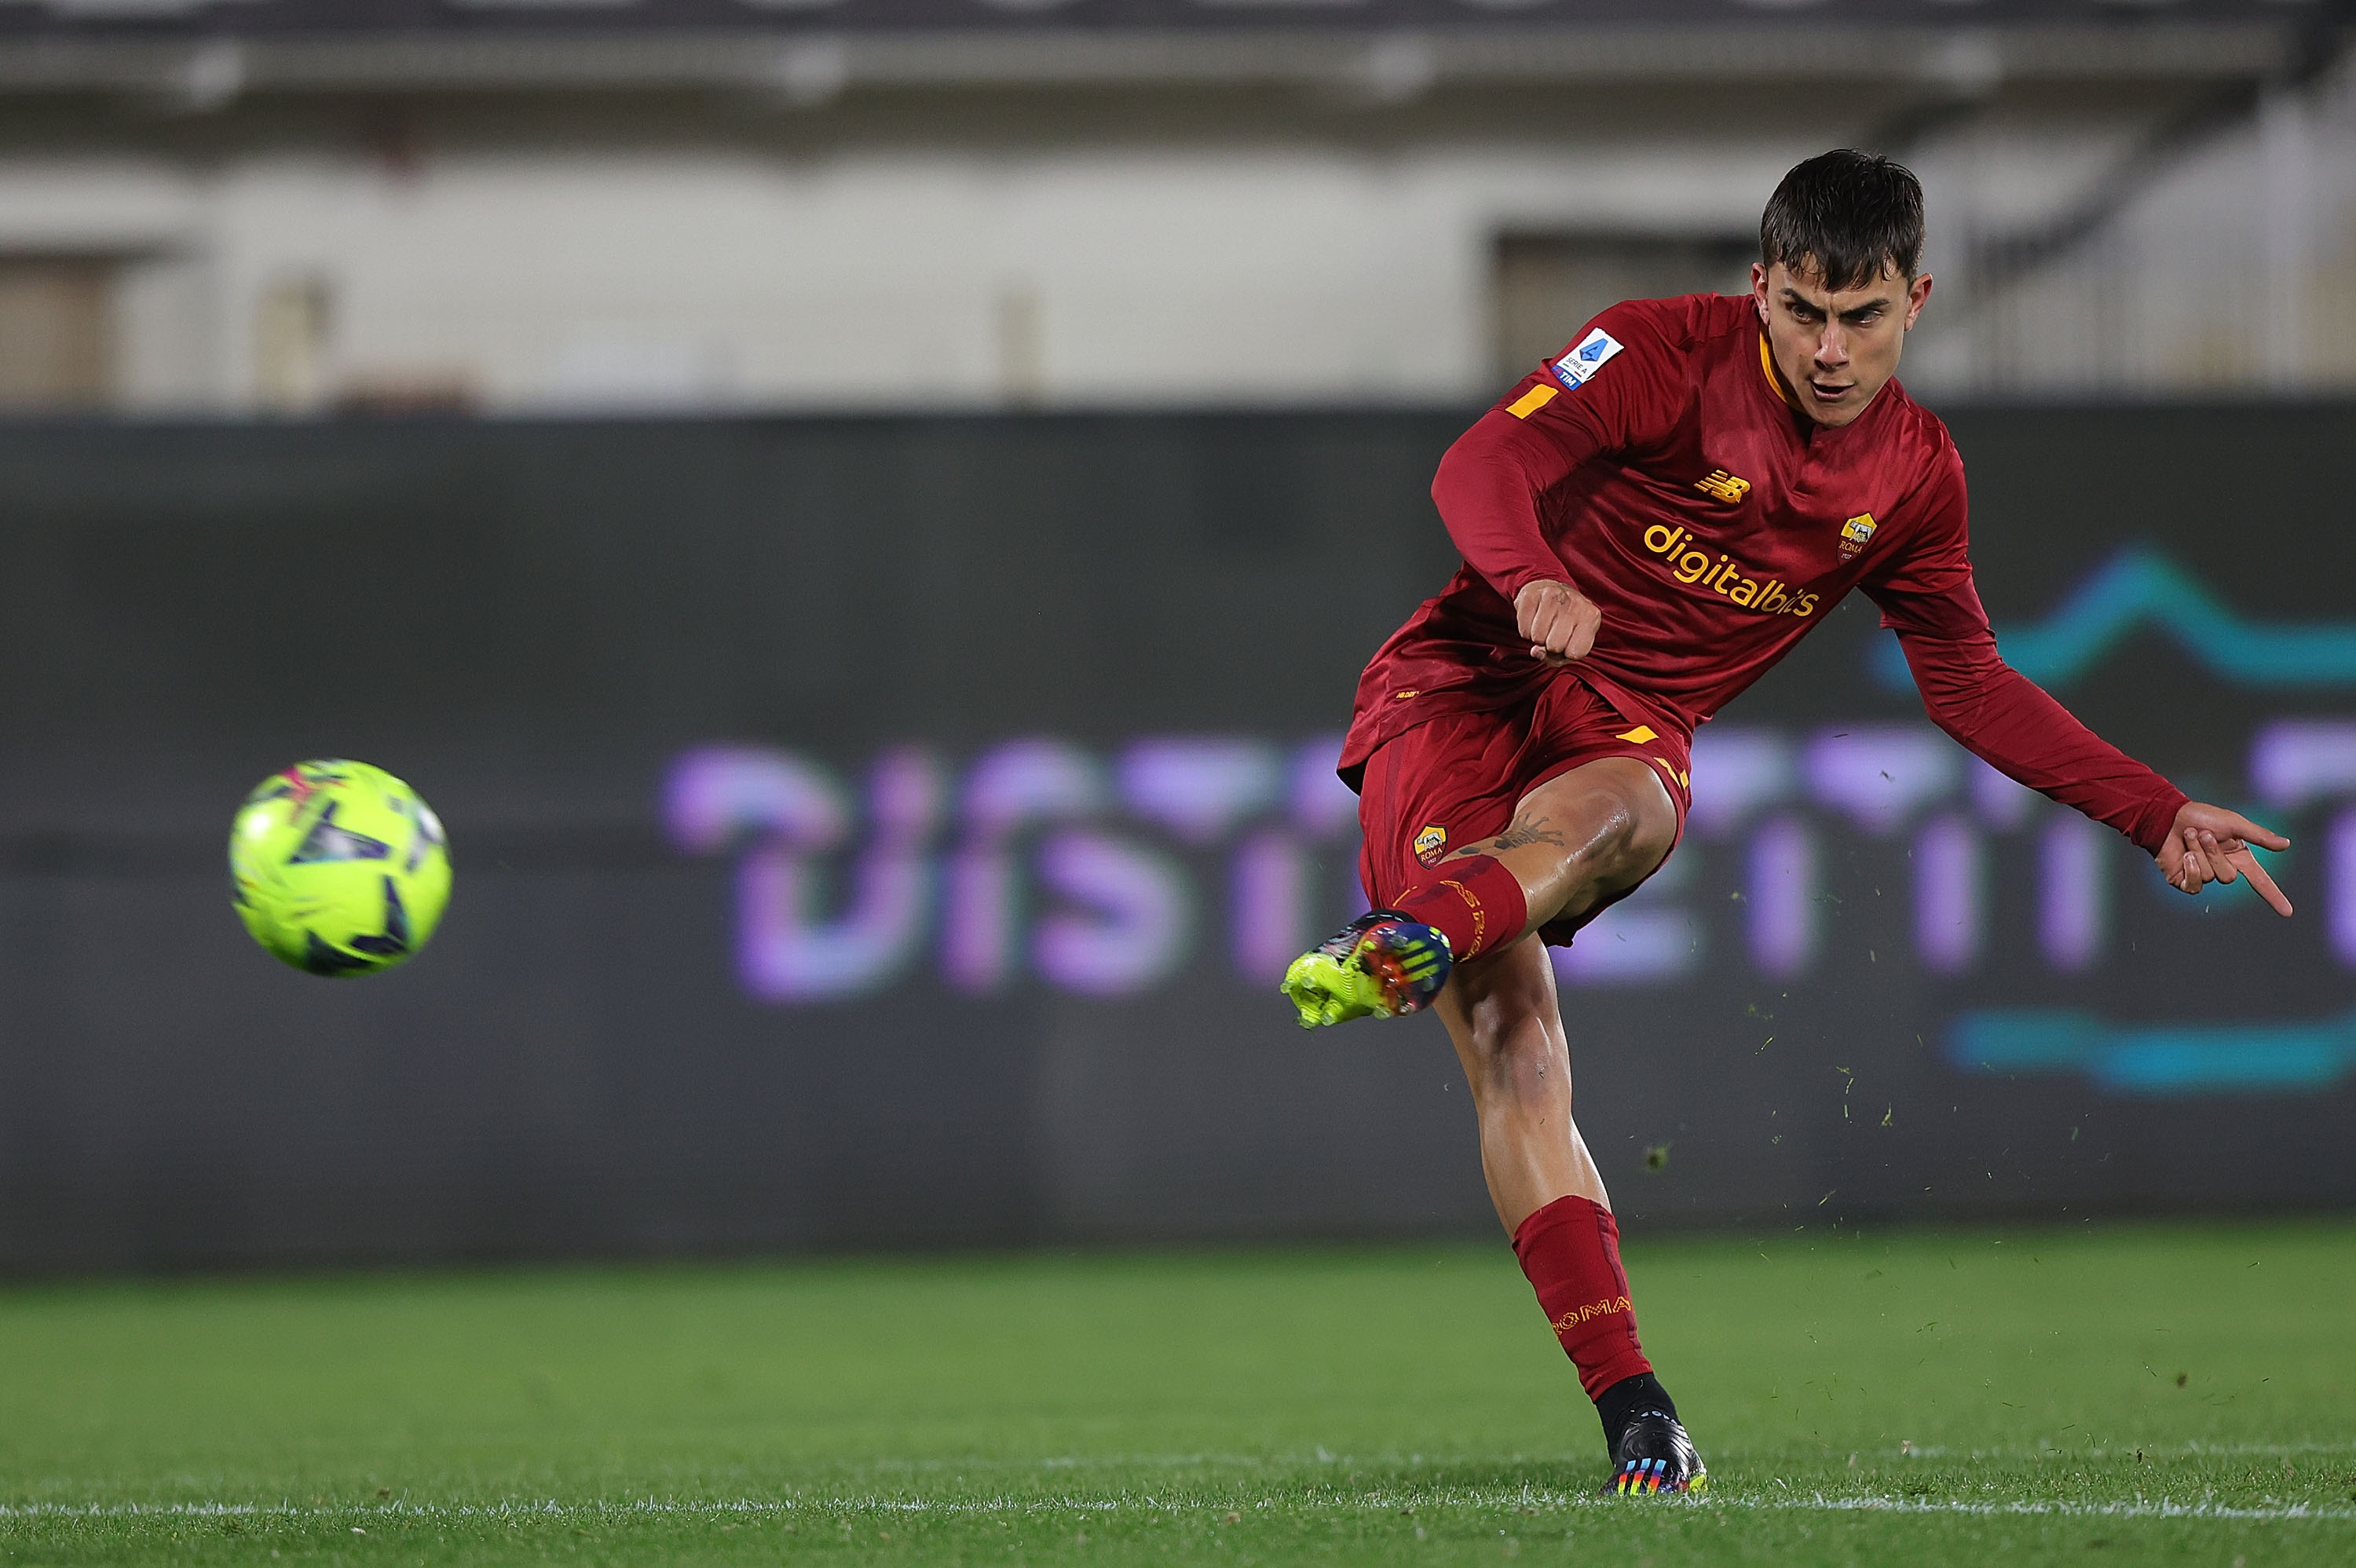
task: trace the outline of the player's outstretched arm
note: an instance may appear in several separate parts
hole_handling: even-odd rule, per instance
[[[2187,799],[2162,777],[2097,738],[2049,695],[2001,661],[1966,576],[1938,595],[1870,590],[1897,632],[1930,716],[1943,730],[2007,775],[2119,830],[2151,855],[2171,886],[2189,894],[2244,877],[2278,913],[2289,917],[2293,907],[2251,852],[2252,844],[2276,851],[2287,848],[2288,839],[2230,810]]]
[[[2197,894],[2208,882],[2232,883],[2240,875],[2282,916],[2292,916],[2294,907],[2250,851],[2252,843],[2277,852],[2288,848],[2290,840],[2231,811],[2200,802],[2188,801],[2177,810],[2169,836],[2154,856],[2169,884],[2189,894]]]
[[[2289,840],[2231,810],[2188,799],[2164,778],[2095,736],[2043,690],[2002,661],[1975,588],[1967,552],[1962,463],[1949,447],[1916,547],[1862,585],[1899,639],[1930,718],[2000,773],[2120,831],[2152,856],[2170,885],[2189,894],[2244,877],[2280,915],[2292,915],[2292,905],[2250,851],[2253,845],[2281,851]]]

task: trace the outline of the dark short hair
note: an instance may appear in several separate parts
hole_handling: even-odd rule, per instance
[[[1917,275],[1924,235],[1924,201],[1919,180],[1907,167],[1883,155],[1843,148],[1813,157],[1790,169],[1767,203],[1761,223],[1761,261],[1770,267],[1778,262],[1818,274],[1826,288],[1837,291],[1865,286],[1888,268],[1911,281]]]

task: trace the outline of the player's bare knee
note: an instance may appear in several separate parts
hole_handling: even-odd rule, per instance
[[[1677,829],[1676,812],[1661,787],[1626,791],[1624,822],[1618,845],[1620,862],[1615,870],[1623,877],[1639,880],[1658,866],[1675,846]]]
[[[1579,883],[1613,891],[1646,876],[1673,848],[1676,831],[1676,813],[1665,788],[1645,763],[1614,757],[1576,769],[1524,797],[1507,831],[1481,850],[1493,853],[1536,842],[1550,843],[1562,849],[1563,868]]]
[[[1668,847],[1648,823],[1644,802],[1635,791],[1616,789],[1604,794],[1594,833],[1588,843],[1582,867],[1590,881],[1617,887],[1648,871]]]

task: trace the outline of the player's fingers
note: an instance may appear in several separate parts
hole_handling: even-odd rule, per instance
[[[2279,851],[2289,848],[2288,838],[2235,813],[2215,807],[2203,807],[2201,811],[2202,825],[2201,830],[2228,841],[2239,839],[2254,843],[2271,850]]]
[[[1535,594],[1520,617],[1519,632],[1529,643],[1532,656],[1549,662],[1563,662],[1582,657],[1590,648],[1601,616],[1590,602],[1565,588]]]
[[[2235,880],[2238,874],[2231,856],[2232,849],[2242,848],[2238,840],[2220,841],[2216,835],[2207,830],[2201,830],[2199,835],[2199,842],[2205,861],[2219,883],[2230,883]]]
[[[1558,596],[1543,589],[1521,607],[1518,620],[1521,635],[1535,644],[1544,645],[1546,631],[1558,609]]]
[[[2189,891],[2197,886],[2196,874],[2191,867],[2182,833],[2171,835],[2158,858],[2165,879],[2169,886],[2179,891]]]
[[[2198,830],[2188,830],[2186,834],[2188,866],[2191,874],[2188,891],[2197,892],[2210,882],[2219,880],[2220,867],[2202,843]]]
[[[1567,605],[1558,595],[1549,599],[1540,616],[1540,626],[1535,640],[1552,653],[1563,653],[1573,633],[1573,619]]]
[[[2169,869],[2169,881],[2179,891],[2188,894],[2196,894],[2210,879],[2207,869],[2201,859],[2195,834],[2188,828],[2179,835],[2173,846],[2176,851],[2176,865]]]
[[[2289,918],[2294,912],[2293,907],[2268,873],[2257,861],[2250,850],[2245,847],[2231,853],[2229,859],[2247,879],[2251,885],[2278,914]]]
[[[1572,632],[1563,650],[1573,660],[1585,656],[1592,648],[1600,624],[1600,613],[1590,603],[1582,605],[1580,612],[1573,616]]]

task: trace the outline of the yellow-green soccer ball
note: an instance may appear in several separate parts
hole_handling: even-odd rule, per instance
[[[368,763],[330,760],[302,762],[264,781],[252,792],[235,819],[230,847],[233,901],[248,931],[263,947],[290,965],[328,977],[365,975],[400,964],[427,943],[444,913],[453,880],[444,834],[437,816],[404,782]]]

